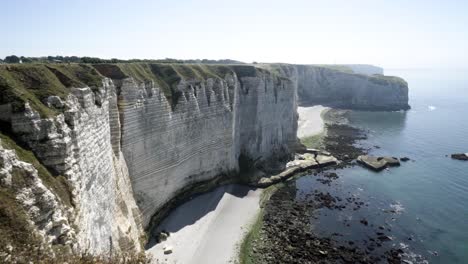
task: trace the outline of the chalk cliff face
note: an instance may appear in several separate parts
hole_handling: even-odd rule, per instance
[[[301,104],[325,104],[337,107],[368,110],[392,110],[409,109],[408,100],[408,87],[406,82],[399,78],[378,76],[369,76],[357,74],[353,74],[324,68],[316,68],[304,66],[297,66],[298,95]]]
[[[134,193],[143,216],[143,222],[146,227],[152,215],[172,198],[185,188],[195,183],[212,179],[221,175],[235,174],[239,171],[238,158],[242,154],[269,167],[279,159],[286,160],[292,153],[290,148],[296,140],[296,130],[295,91],[291,82],[277,77],[268,72],[258,71],[252,67],[247,66],[238,70],[249,70],[250,75],[240,76],[233,70],[228,70],[224,76],[213,76],[203,80],[197,79],[182,79],[177,85],[177,90],[183,92],[173,110],[158,85],[153,82],[139,83],[130,77],[121,82],[119,100],[122,130],[122,149],[129,168]],[[277,157],[280,152],[282,157]]]
[[[70,221],[78,227],[76,239],[70,242],[78,251],[101,252],[107,252],[115,248],[124,250],[135,249],[139,250],[141,246],[139,242],[142,231],[139,215],[139,211],[134,201],[128,172],[124,158],[121,152],[112,150],[111,138],[113,134],[112,128],[118,127],[118,116],[117,112],[115,90],[112,83],[109,79],[104,79],[102,85],[95,95],[89,87],[81,88],[71,88],[71,92],[63,103],[59,97],[49,97],[48,101],[63,109],[63,113],[51,118],[41,118],[38,113],[26,103],[24,112],[12,113],[10,119],[12,132],[33,151],[42,164],[57,174],[65,176],[70,185],[73,198],[74,215]],[[55,232],[58,238],[62,237],[65,233]]]
[[[293,154],[297,130],[297,103],[322,103],[354,108],[407,109],[407,85],[399,79],[360,75],[321,67],[282,64],[253,66],[245,65],[180,65],[128,64],[102,65],[1,66],[0,71],[0,109],[1,133],[6,134],[19,145],[6,144],[4,140],[0,141],[0,187],[10,191],[17,201],[19,209],[31,218],[31,224],[47,243],[70,244],[75,250],[99,253],[114,251],[142,250],[144,229],[150,226],[152,216],[164,209],[176,199],[198,184],[208,182],[237,181],[244,161],[265,171],[274,171],[282,168]],[[30,180],[18,188],[11,180],[19,170]],[[66,178],[65,195],[55,187],[53,179]],[[21,161],[20,154],[29,149],[33,159]]]
[[[409,109],[408,100],[408,84],[402,79],[397,77],[385,76],[374,73],[382,72],[380,68],[369,66],[358,65],[340,66],[339,70],[330,67],[307,65],[272,64],[263,66],[271,69],[288,78],[295,81],[297,87],[298,103],[303,106],[319,104],[342,108],[366,110],[387,110],[392,111]],[[348,67],[349,71],[343,70],[343,67]],[[359,73],[353,73],[354,70]]]

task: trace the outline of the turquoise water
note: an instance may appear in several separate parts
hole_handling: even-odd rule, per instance
[[[382,224],[391,231],[392,241],[386,243],[405,249],[408,254],[407,259],[414,262],[447,263],[468,263],[468,162],[454,160],[446,156],[455,153],[468,153],[468,71],[457,71],[445,72],[434,70],[395,70],[386,71],[386,75],[396,75],[405,78],[409,82],[411,111],[405,112],[352,112],[349,118],[352,125],[369,130],[368,139],[360,143],[368,147],[378,146],[381,148],[372,148],[371,154],[402,157],[406,156],[413,159],[399,167],[378,173],[372,172],[358,166],[339,171],[338,184],[332,187],[331,193],[358,197],[367,204],[362,210],[337,212],[323,210],[316,223],[317,232],[329,235],[336,230],[340,231],[356,239],[363,238],[374,232],[375,228],[356,225],[347,228],[343,227],[343,218],[355,222],[364,217],[377,225]],[[297,185],[300,191],[309,192],[318,185],[311,175],[298,180]],[[387,210],[394,210],[390,215]]]

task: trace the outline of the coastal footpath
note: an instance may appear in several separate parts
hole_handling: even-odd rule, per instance
[[[287,162],[293,159],[297,144],[297,106],[319,103],[328,106],[358,109],[387,110],[404,110],[409,108],[407,83],[400,78],[357,73],[350,67],[327,67],[316,65],[292,65],[288,64],[230,65],[120,63],[116,64],[41,64],[0,66],[0,119],[1,123],[0,154],[0,199],[7,202],[2,207],[1,252],[11,252],[20,249],[23,244],[33,242],[48,245],[63,245],[77,252],[89,252],[93,254],[106,254],[110,252],[141,252],[146,241],[146,230],[159,223],[163,216],[182,201],[194,194],[212,189],[221,184],[250,181],[252,177],[260,177],[283,171]],[[252,176],[249,172],[253,170],[261,172]],[[22,235],[24,240],[15,239]]]

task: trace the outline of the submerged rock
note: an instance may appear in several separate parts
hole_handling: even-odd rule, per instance
[[[411,159],[407,157],[402,157],[401,156],[400,161],[405,162],[409,161]]]
[[[463,160],[468,160],[468,153],[460,153],[458,154],[452,154],[451,157],[452,159]]]

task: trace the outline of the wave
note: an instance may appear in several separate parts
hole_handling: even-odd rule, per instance
[[[405,209],[403,205],[399,202],[395,202],[397,203],[390,204],[390,206],[392,209],[393,210],[398,214],[402,213]]]

